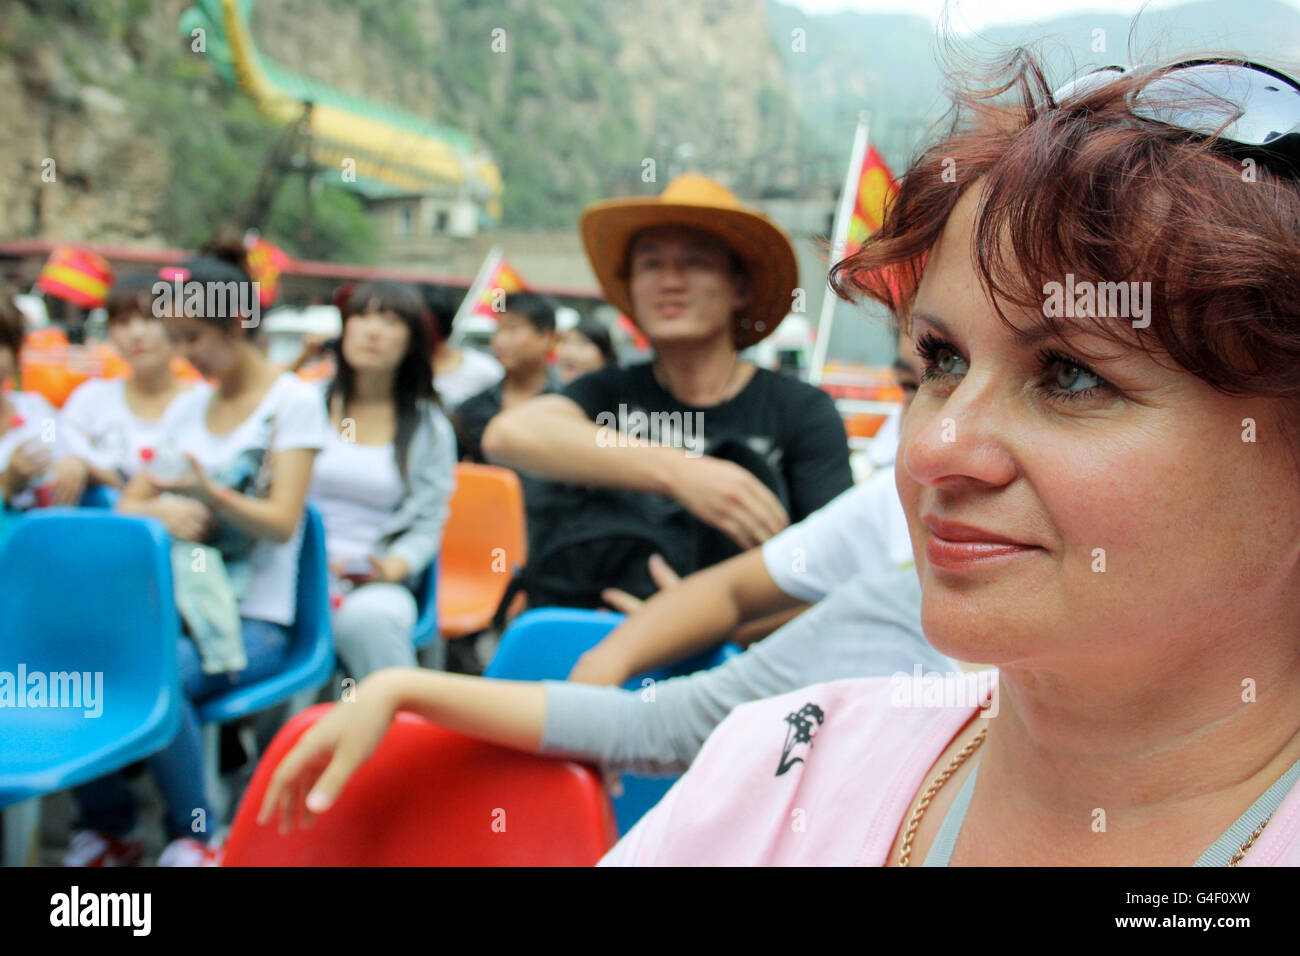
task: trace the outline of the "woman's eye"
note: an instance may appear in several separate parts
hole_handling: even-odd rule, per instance
[[[1065,392],[1083,392],[1098,387],[1101,382],[1099,377],[1085,368],[1066,362],[1059,361],[1055,363],[1056,369],[1053,382],[1056,387]]]
[[[927,371],[933,376],[947,376],[964,374],[966,370],[964,360],[955,352],[947,347],[939,346],[933,350]]]

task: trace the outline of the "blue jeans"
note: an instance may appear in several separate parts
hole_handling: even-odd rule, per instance
[[[169,745],[146,760],[163,800],[168,841],[189,835],[208,843],[218,824],[210,807],[204,769],[202,735],[195,704],[236,686],[267,678],[282,669],[289,645],[289,629],[268,621],[243,618],[242,635],[249,663],[247,668],[237,674],[203,674],[196,646],[186,637],[179,638],[177,651],[182,698],[180,730]],[[80,813],[82,827],[122,838],[136,827],[137,809],[134,796],[120,771],[73,789]],[[207,824],[196,832],[195,825],[200,819]]]

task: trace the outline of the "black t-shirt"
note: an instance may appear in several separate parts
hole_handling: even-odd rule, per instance
[[[698,453],[728,459],[749,469],[778,496],[794,524],[852,486],[846,431],[830,397],[813,385],[760,368],[737,395],[718,405],[701,408],[680,402],[657,382],[649,362],[627,367],[607,366],[571,382],[561,393],[578,404],[596,424],[603,426],[597,441],[622,442],[652,438],[661,444],[674,444]],[[529,525],[537,530],[534,549],[555,529],[555,524],[581,514],[584,496],[611,492],[545,482],[529,502]],[[686,519],[701,540],[698,567],[675,569],[687,574],[736,554],[740,550],[727,536],[688,515]],[[628,506],[666,513],[679,506],[658,495],[635,492],[613,492],[626,498]]]
[[[503,398],[504,380],[498,382],[466,399],[452,411],[450,417],[456,436],[461,460],[483,464],[487,463],[482,454],[481,446],[482,436],[488,424],[503,409]],[[549,372],[540,394],[549,394],[560,390],[558,381]]]

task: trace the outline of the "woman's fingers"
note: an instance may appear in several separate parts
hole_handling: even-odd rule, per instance
[[[341,746],[335,753],[333,758],[310,790],[302,806],[312,814],[322,814],[331,807],[361,761],[361,757],[351,747]]]
[[[279,811],[282,827],[292,825],[292,805],[298,802],[297,792],[317,779],[316,769],[323,765],[333,752],[335,744],[333,739],[317,732],[323,725],[318,723],[308,731],[281,761],[273,773],[257,817],[259,825],[265,824]]]

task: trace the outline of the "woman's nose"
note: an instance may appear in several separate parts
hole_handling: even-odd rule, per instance
[[[974,484],[997,487],[1010,483],[1015,474],[1015,465],[1008,441],[1012,419],[1009,399],[999,391],[997,381],[989,377],[981,378],[968,374],[959,385],[944,397],[917,394],[905,417],[899,458],[910,477],[918,483],[935,487],[951,487],[963,484]]]

